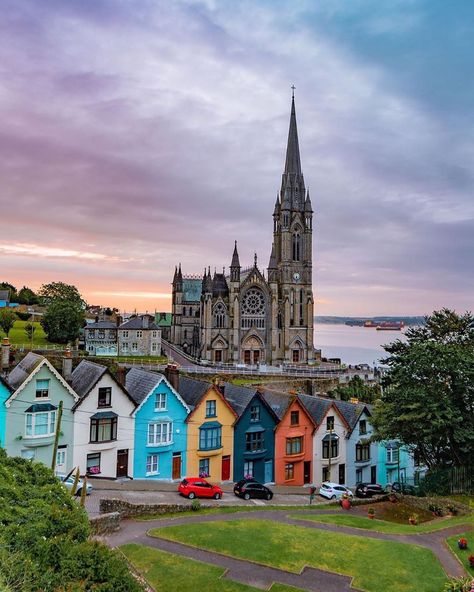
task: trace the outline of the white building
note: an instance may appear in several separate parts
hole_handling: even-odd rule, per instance
[[[105,366],[84,359],[75,369],[71,377],[71,386],[79,396],[79,400],[74,407],[74,442],[73,446],[74,466],[79,467],[81,474],[112,478],[133,476],[134,432],[134,420],[131,414],[137,406],[123,386],[118,383]]]

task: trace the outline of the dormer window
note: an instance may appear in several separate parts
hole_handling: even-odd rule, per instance
[[[36,382],[36,397],[37,399],[42,398],[40,399],[48,398],[49,396],[49,386],[50,380],[48,379],[37,379]]]
[[[156,393],[155,396],[155,411],[161,411],[166,410],[166,393]]]
[[[216,415],[216,400],[210,400],[206,401],[206,417],[215,417]]]
[[[334,430],[334,416],[328,416],[327,419],[327,424],[326,429],[327,431]]]
[[[290,424],[293,425],[298,425],[299,423],[299,411],[291,411],[290,418]]]
[[[250,411],[250,421],[253,422],[258,422],[260,419],[260,407],[257,405],[253,405],[255,406],[251,406]]]
[[[360,420],[359,425],[359,434],[361,435],[365,435],[367,432],[367,425],[366,420]]]
[[[98,391],[98,407],[110,407],[111,405],[111,391],[112,391],[111,387],[101,387]]]

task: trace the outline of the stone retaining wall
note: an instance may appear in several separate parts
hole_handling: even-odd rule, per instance
[[[183,512],[191,510],[191,504],[143,504],[133,503],[120,499],[112,499],[100,499],[99,504],[99,510],[101,514],[112,513],[118,513],[121,519],[137,516],[150,514],[155,515]],[[201,508],[213,507],[204,505],[201,504]]]
[[[92,534],[97,535],[110,534],[119,530],[120,528],[120,524],[121,516],[119,512],[114,511],[112,512],[104,513],[98,516],[91,517],[89,520]]]

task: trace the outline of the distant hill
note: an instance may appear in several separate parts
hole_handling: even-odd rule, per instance
[[[380,322],[391,321],[389,322],[403,321],[406,326],[424,325],[424,316],[385,316],[363,317],[354,317],[324,316],[314,316],[315,322],[323,324],[345,324],[349,322],[361,323],[362,325],[364,321],[370,320],[376,323]]]

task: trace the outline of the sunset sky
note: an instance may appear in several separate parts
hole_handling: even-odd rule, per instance
[[[0,39],[0,281],[37,288],[43,283],[59,281],[75,284],[89,303],[129,310],[171,310],[170,286],[175,264],[181,262],[184,273],[201,274],[206,264],[219,270],[229,265],[236,238],[242,265],[252,264],[255,250],[261,267],[266,268],[271,250],[273,208],[283,168],[291,101],[290,85],[294,84],[303,171],[315,211],[314,254],[315,314],[329,315],[423,314],[444,306],[462,311],[472,309],[474,286],[474,78],[473,74],[474,4],[471,0],[350,0],[266,1],[74,0],[1,0]]]

